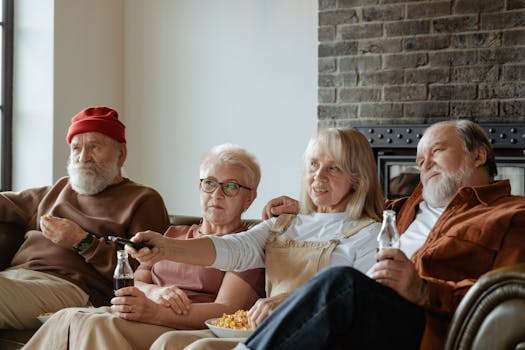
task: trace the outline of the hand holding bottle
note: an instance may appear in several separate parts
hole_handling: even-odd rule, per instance
[[[378,261],[371,269],[369,276],[378,282],[393,289],[404,298],[419,305],[423,305],[426,295],[426,284],[420,277],[412,261],[399,249],[386,249],[377,253]]]
[[[116,292],[116,296],[111,301],[111,312],[118,317],[123,319],[150,323],[154,323],[162,310],[167,308],[157,304],[151,300],[139,289],[135,287],[127,287],[129,288],[122,289]]]

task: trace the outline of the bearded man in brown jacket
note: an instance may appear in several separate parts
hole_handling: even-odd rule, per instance
[[[136,232],[149,229],[164,232],[169,225],[169,218],[163,201],[158,192],[123,177],[121,171],[127,154],[124,124],[119,120],[117,111],[107,107],[88,107],[73,117],[66,138],[71,147],[67,168],[69,176],[61,178],[52,186],[30,189],[19,192],[0,192],[0,221],[15,223],[26,228],[25,240],[11,261],[11,266],[0,272],[0,329],[29,329],[39,327],[39,322],[35,317],[39,314],[73,306],[108,305],[113,293],[112,275],[116,262],[116,244],[105,241],[108,235],[130,237]]]
[[[334,267],[321,272],[292,295],[261,324],[245,344],[239,344],[235,349],[370,349],[442,349],[451,318],[462,298],[481,275],[493,269],[525,262],[525,197],[512,195],[509,180],[494,181],[497,172],[494,151],[482,128],[467,119],[437,123],[427,129],[418,145],[416,161],[420,169],[421,182],[412,195],[389,204],[397,213],[397,226],[401,234],[400,249],[386,249],[377,254],[378,261],[366,276],[351,268]],[[266,215],[292,211],[298,206],[291,198],[281,197],[270,202],[265,208]]]

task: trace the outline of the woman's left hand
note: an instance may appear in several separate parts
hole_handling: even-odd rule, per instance
[[[286,299],[289,295],[289,293],[284,293],[271,297],[258,299],[254,306],[249,310],[247,314],[250,327],[254,329],[260,324],[262,323],[264,319],[268,317],[270,313]]]

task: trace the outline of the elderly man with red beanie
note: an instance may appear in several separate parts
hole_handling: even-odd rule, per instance
[[[0,221],[16,223],[26,228],[25,240],[13,258],[9,268],[0,272],[0,329],[29,329],[39,327],[37,315],[46,312],[53,312],[65,307],[108,305],[113,293],[112,276],[116,262],[116,244],[105,240],[108,235],[130,237],[136,232],[148,229],[163,232],[169,225],[169,218],[162,198],[155,190],[136,183],[122,176],[121,170],[127,154],[124,124],[119,120],[117,111],[107,107],[91,107],[83,110],[73,117],[66,138],[71,147],[67,168],[69,176],[61,178],[52,186],[30,189],[19,192],[0,192]]]

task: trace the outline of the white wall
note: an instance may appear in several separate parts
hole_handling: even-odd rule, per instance
[[[55,9],[54,80],[50,85],[54,88],[53,108],[60,112],[53,116],[56,147],[53,152],[56,158],[53,179],[65,174],[64,163],[66,152],[64,137],[71,114],[90,104],[109,104],[118,107],[127,126],[128,154],[126,173],[130,178],[156,188],[164,197],[170,213],[198,215],[198,167],[201,156],[212,146],[224,142],[237,143],[256,155],[260,162],[263,175],[257,200],[245,216],[258,218],[265,203],[279,194],[298,195],[302,162],[302,153],[308,140],[316,131],[317,71],[317,0],[149,0],[74,0],[54,0]]]
[[[45,185],[53,182],[53,125],[53,29],[53,0],[17,0],[15,4],[15,42],[14,63],[13,122],[13,189],[20,189],[28,187]]]
[[[123,92],[123,0],[16,0],[15,5],[15,51],[13,137],[13,189],[18,190],[30,187],[49,185],[66,174],[65,165],[69,150],[65,138],[71,117],[86,106],[106,104],[122,110]]]
[[[56,158],[54,172],[55,179],[66,174],[65,163],[70,150],[66,145],[65,137],[72,116],[85,107],[96,105],[108,105],[120,111],[123,106],[123,0],[55,0],[54,63],[54,86],[55,142],[54,153]]]
[[[317,5],[315,0],[266,0],[248,1],[242,0],[220,1],[214,0],[158,1],[127,0],[125,4],[125,109],[129,142],[128,173],[143,183],[154,184],[164,197],[170,212],[196,215],[200,213],[198,202],[198,166],[201,157],[211,146],[225,142],[237,143],[256,155],[262,167],[262,179],[257,200],[244,216],[258,218],[266,201],[280,194],[298,195],[303,151],[309,138],[316,131],[317,67]]]

